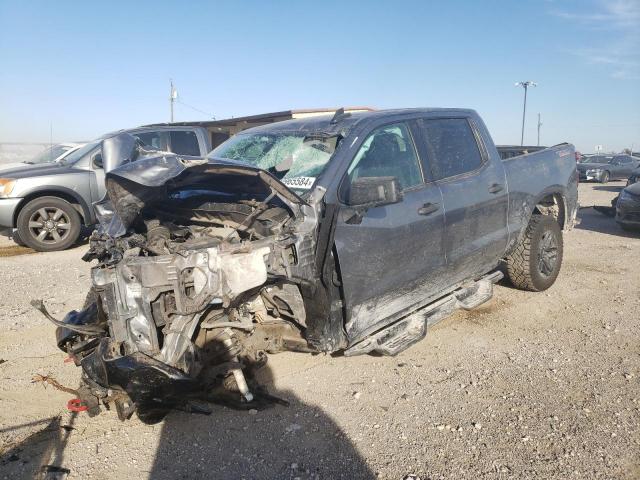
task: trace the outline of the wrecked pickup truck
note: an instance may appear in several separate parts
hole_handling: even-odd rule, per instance
[[[118,155],[106,175],[108,202],[96,206],[102,225],[92,236],[85,260],[97,260],[91,271],[92,285],[83,311],[71,311],[62,322],[51,318],[42,304],[36,305],[57,325],[57,344],[84,370],[81,402],[92,412],[115,406],[121,420],[136,412],[145,423],[159,421],[170,409],[203,410],[197,400],[217,401],[240,408],[251,408],[271,398],[252,378],[252,372],[266,361],[266,354],[284,351],[395,355],[424,337],[428,327],[458,308],[470,309],[489,299],[504,270],[517,288],[540,292],[551,286],[559,273],[563,249],[562,230],[572,228],[577,208],[577,177],[573,145],[564,144],[502,161],[481,118],[471,109],[409,109],[347,114],[287,121],[246,130],[221,145],[205,159],[193,160],[167,153],[141,154],[135,142],[116,137]]]

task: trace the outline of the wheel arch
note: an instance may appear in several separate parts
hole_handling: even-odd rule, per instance
[[[533,214],[551,215],[556,220],[559,225],[561,230],[565,230],[567,223],[567,204],[566,197],[562,191],[558,190],[553,190],[544,192],[536,198],[528,220],[529,222]]]
[[[54,188],[47,188],[39,190],[35,190],[27,193],[14,211],[13,218],[13,227],[17,227],[17,219],[22,209],[30,202],[35,199],[48,196],[51,197],[56,197],[66,201],[73,206],[80,216],[83,225],[89,225],[93,223],[92,218],[91,211],[85,200],[78,194],[72,190],[60,187]]]
[[[533,215],[537,214],[550,215],[555,218],[561,230],[567,230],[571,224],[571,212],[569,212],[570,205],[567,199],[567,191],[561,186],[552,186],[542,191],[539,195],[530,197],[523,203],[522,208],[515,223],[518,229],[511,238],[505,250],[505,256],[509,255],[517,246],[522,240]]]

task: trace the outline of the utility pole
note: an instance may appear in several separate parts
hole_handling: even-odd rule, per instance
[[[540,129],[542,125],[543,125],[541,121],[541,116],[539,112],[538,114],[537,133],[537,146],[540,146]]]
[[[515,83],[515,86],[520,86],[524,88],[524,98],[523,111],[522,124],[521,143],[522,147],[524,139],[524,134],[525,118],[526,112],[527,92],[529,87],[533,87],[537,86],[537,83],[530,81],[526,81],[520,82]]]
[[[169,97],[170,105],[170,122],[174,122],[174,102],[178,96],[178,94],[171,79],[170,80],[170,99]]]

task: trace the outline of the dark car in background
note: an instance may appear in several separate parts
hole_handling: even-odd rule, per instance
[[[638,182],[640,179],[640,166],[638,166],[635,170],[634,169],[629,177],[628,176],[627,182],[627,186],[631,185]]]
[[[588,160],[577,164],[577,168],[580,176],[581,181],[595,180],[601,183],[606,183],[610,180],[614,180],[627,179],[640,164],[640,159],[629,155],[596,155],[588,158]]]
[[[636,182],[622,190],[622,191],[615,201],[615,206],[616,210],[615,217],[616,222],[625,230],[630,231],[640,231],[640,183]]]

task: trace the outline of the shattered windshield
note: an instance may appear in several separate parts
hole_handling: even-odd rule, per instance
[[[222,144],[210,153],[209,157],[240,161],[268,171],[290,188],[303,191],[311,189],[316,179],[322,172],[336,149],[338,137],[300,132],[276,132],[270,133],[238,134]]]

